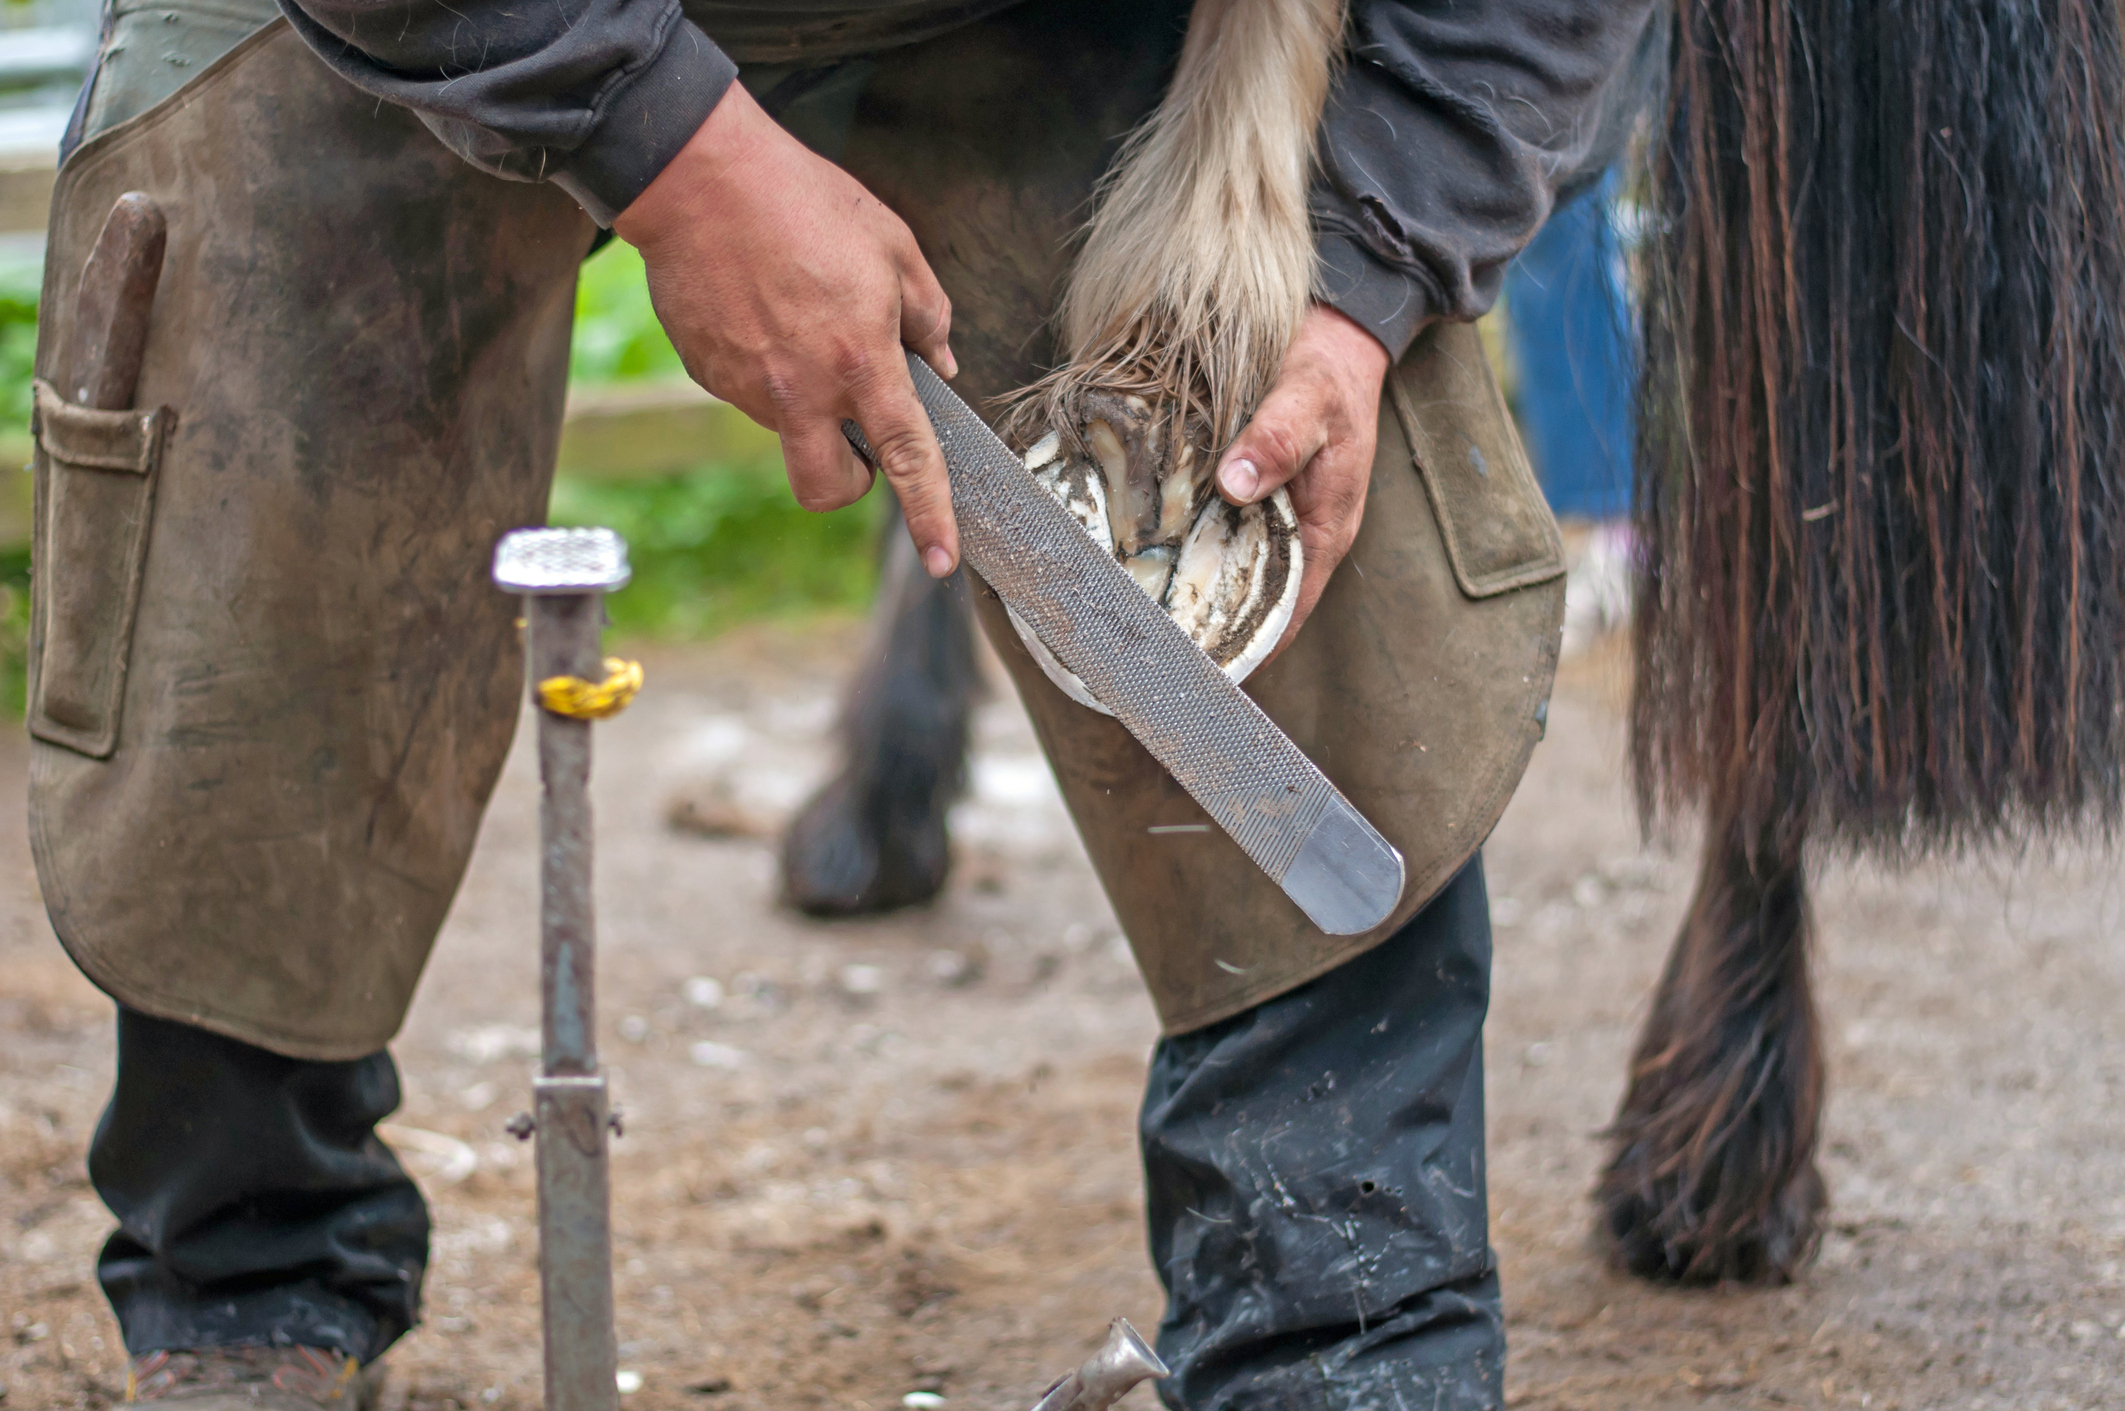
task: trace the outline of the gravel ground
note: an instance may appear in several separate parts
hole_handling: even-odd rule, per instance
[[[1143,1251],[1132,1116],[1154,1023],[1122,944],[1007,688],[986,706],[953,887],[934,909],[825,927],[776,908],[768,829],[824,769],[834,687],[857,638],[852,626],[736,633],[711,647],[652,655],[649,692],[599,735],[603,1039],[627,1119],[615,1162],[623,1367],[640,1379],[625,1411],[892,1410],[913,1390],[974,1411],[1022,1409],[1121,1312],[1148,1328],[1161,1306]],[[1597,652],[1567,673],[1530,775],[1487,852],[1499,941],[1489,1046],[1492,1203],[1513,1331],[1509,1403],[1547,1411],[1686,1407],[2125,1408],[2125,956],[2115,858],[2096,852],[1966,859],[1896,876],[1856,865],[1828,868],[1818,888],[1823,1006],[1834,1074],[1825,1159],[1836,1211],[1820,1264],[1801,1286],[1775,1291],[1673,1292],[1611,1275],[1589,1243],[1588,1191],[1632,1032],[1688,891],[1690,851],[1643,847],[1621,790],[1614,656]],[[526,1102],[534,1026],[535,777],[518,749],[398,1051],[408,1095],[391,1131],[431,1192],[438,1230],[425,1324],[394,1353],[387,1408],[535,1408],[539,1384],[528,1155],[501,1128]],[[110,1075],[110,1007],[63,959],[39,911],[20,818],[25,747],[10,733],[1,753],[0,873],[0,1408],[102,1407],[123,1390],[115,1331],[88,1271],[106,1221],[80,1160]],[[737,830],[720,839],[669,826],[674,810]]]

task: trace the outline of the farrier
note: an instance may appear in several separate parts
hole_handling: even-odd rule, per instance
[[[418,1192],[370,1134],[397,1099],[392,1038],[463,869],[516,716],[521,665],[511,603],[486,586],[485,559],[502,531],[542,519],[558,433],[576,266],[607,226],[643,248],[661,317],[697,378],[780,429],[800,500],[842,504],[870,483],[838,436],[843,415],[865,425],[932,572],[956,561],[940,458],[896,368],[901,341],[950,367],[971,402],[1025,388],[1060,358],[1048,322],[1071,276],[1072,232],[1126,135],[1166,100],[1185,39],[1286,0],[946,0],[529,4],[437,0],[182,0],[147,11],[114,4],[56,188],[43,308],[71,310],[83,259],[118,194],[145,190],[168,212],[170,247],[135,405],[169,415],[93,425],[50,393],[40,416],[31,838],[52,923],[76,962],[120,1003],[118,1084],[89,1163],[120,1225],[99,1261],[143,1398],[304,1407],[358,1397],[378,1356],[416,1320],[428,1225]],[[1390,922],[1363,938],[1323,937],[1220,834],[1170,830],[1201,814],[1119,727],[1057,691],[976,587],[985,620],[1025,699],[1165,1025],[1142,1118],[1153,1250],[1171,1297],[1158,1344],[1178,1372],[1162,1393],[1183,1407],[1501,1404],[1503,1333],[1483,1196],[1480,1038],[1490,954],[1479,850],[1540,734],[1562,604],[1560,547],[1469,327],[1552,204],[1614,157],[1656,40],[1649,0],[1354,1],[1327,31],[1339,50],[1308,190],[1314,289],[1251,424],[1219,460],[1223,493],[1248,500],[1290,479],[1319,604],[1249,689],[1406,856],[1410,885]],[[111,435],[143,470],[124,497],[68,495],[108,449]],[[56,315],[42,325],[38,372],[56,384],[71,332]]]

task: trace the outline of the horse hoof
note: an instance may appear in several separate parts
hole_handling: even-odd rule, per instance
[[[942,891],[949,868],[949,841],[942,811],[919,817],[896,817],[891,809],[867,807],[861,791],[846,774],[831,782],[799,812],[785,833],[782,860],[783,894],[790,906],[815,917],[848,917],[877,914],[930,902]]]
[[[1685,1176],[1651,1174],[1661,1166],[1648,1153],[1630,1152],[1612,1167],[1601,1189],[1602,1226],[1614,1262],[1625,1271],[1652,1282],[1692,1286],[1719,1284],[1781,1285],[1795,1281],[1812,1261],[1819,1246],[1828,1193],[1818,1171],[1811,1163],[1781,1189],[1764,1194],[1759,1207],[1743,1216],[1720,1219],[1717,1214],[1688,1216],[1692,1204],[1684,1192]],[[1642,1164],[1643,1175],[1634,1175],[1633,1166]]]
[[[1158,406],[1138,396],[1095,391],[1084,394],[1062,427],[1050,428],[1023,458],[1035,481],[1057,499],[1100,548],[1112,554],[1130,576],[1234,682],[1243,681],[1280,641],[1295,609],[1304,568],[1295,507],[1285,489],[1241,508],[1219,499],[1211,480],[1216,458],[1205,442],[1206,431],[1173,406]],[[1011,624],[1043,670],[1067,696],[1100,713],[1109,713],[1013,612]]]

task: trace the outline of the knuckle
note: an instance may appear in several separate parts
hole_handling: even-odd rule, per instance
[[[1287,474],[1296,472],[1303,463],[1299,440],[1288,425],[1279,419],[1269,421],[1260,427],[1258,437],[1262,459],[1271,467]]]
[[[874,350],[866,342],[838,341],[830,355],[830,365],[837,380],[844,388],[861,389],[870,387],[879,376],[879,361]]]
[[[803,398],[799,383],[784,371],[778,369],[765,372],[760,381],[761,391],[767,402],[779,416],[786,416],[801,409]]]
[[[792,492],[800,507],[811,512],[825,512],[845,507],[861,496],[852,496],[849,492],[850,487],[831,485],[813,477],[801,483],[793,483]]]
[[[901,425],[888,428],[871,440],[881,469],[897,486],[906,481],[918,481],[931,466],[926,439],[920,431],[911,426]]]

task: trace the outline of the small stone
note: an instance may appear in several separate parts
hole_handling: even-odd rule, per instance
[[[707,976],[695,976],[686,981],[683,990],[686,1001],[695,1007],[706,1010],[714,1010],[722,1005],[725,995],[724,987],[718,980]]]
[[[979,967],[966,955],[956,950],[936,950],[926,958],[925,968],[930,978],[944,988],[957,988],[973,982],[979,975]]]
[[[729,1377],[717,1375],[702,1378],[686,1384],[686,1389],[690,1394],[702,1396],[719,1395],[729,1391],[732,1384]]]
[[[689,1050],[689,1057],[696,1066],[727,1071],[734,1071],[745,1066],[749,1056],[742,1050],[723,1044],[705,1040],[693,1043]]]
[[[673,832],[713,839],[771,838],[776,835],[780,821],[740,801],[735,795],[730,781],[720,779],[700,793],[679,795],[671,800],[666,809],[666,824]]]
[[[650,1034],[650,1022],[642,1015],[629,1015],[622,1018],[618,1025],[618,1031],[621,1038],[629,1043],[638,1044],[643,1043]]]
[[[839,988],[848,995],[861,997],[874,996],[885,988],[885,972],[881,966],[865,964],[851,964],[842,967],[837,977]]]
[[[911,1411],[934,1411],[945,1404],[945,1398],[938,1393],[926,1391],[910,1391],[901,1398],[901,1405]]]
[[[621,1369],[616,1372],[616,1388],[621,1395],[630,1395],[642,1389],[643,1378],[640,1372],[630,1369]]]

